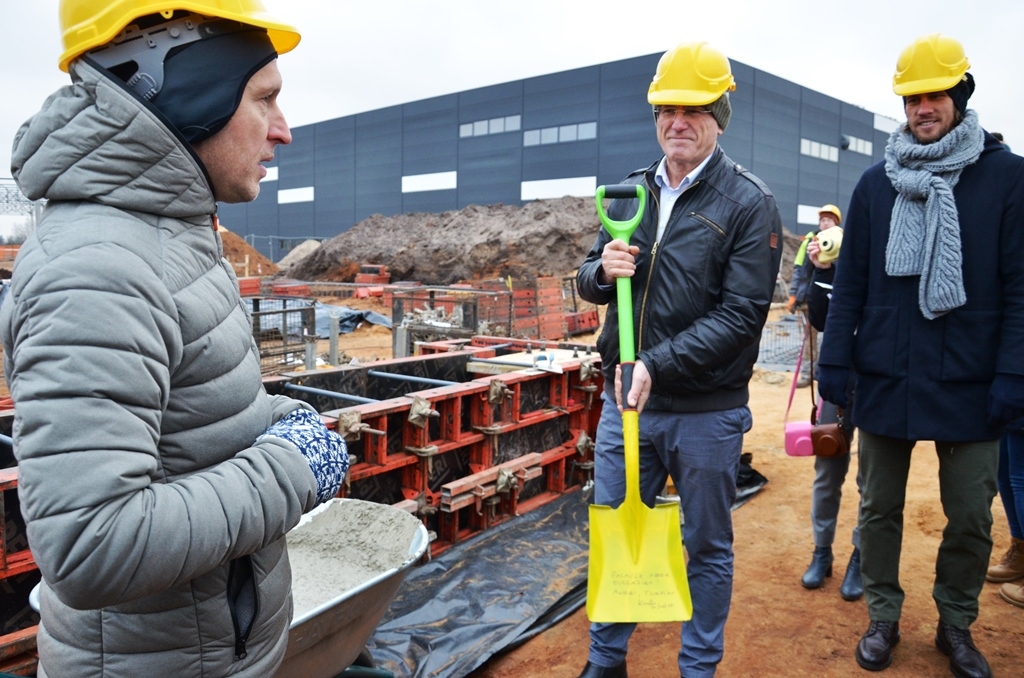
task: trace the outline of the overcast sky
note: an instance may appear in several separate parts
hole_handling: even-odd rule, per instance
[[[963,42],[979,88],[970,102],[988,131],[1001,131],[1016,152],[1024,152],[1024,3],[1019,0],[850,0],[842,3],[829,0],[668,0],[632,3],[592,0],[392,0],[388,3],[340,0],[262,0],[269,11],[301,29],[302,43],[279,60],[285,83],[281,104],[292,127],[472,88],[663,51],[683,41],[706,40],[736,60],[877,113],[903,121],[901,102],[891,91],[891,78],[898,53],[920,35],[940,31]],[[10,176],[10,145],[19,126],[38,110],[46,96],[69,80],[55,65],[61,48],[57,15],[58,0],[0,0],[0,177]]]

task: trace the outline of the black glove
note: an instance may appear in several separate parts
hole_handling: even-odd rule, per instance
[[[345,441],[336,433],[327,429],[319,415],[303,408],[298,408],[268,428],[265,433],[256,439],[257,443],[266,438],[273,437],[284,440],[295,446],[306,459],[317,481],[318,486],[317,503],[323,503],[336,495],[349,468],[349,460]]]
[[[817,377],[820,395],[822,399],[845,409],[848,405],[847,389],[850,373],[849,368],[836,366],[819,364]]]
[[[1024,376],[1005,373],[997,373],[992,383],[989,396],[988,415],[988,422],[991,426],[1002,427],[1024,416]]]

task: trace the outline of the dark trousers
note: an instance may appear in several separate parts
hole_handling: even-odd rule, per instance
[[[978,615],[978,598],[983,586],[991,552],[992,502],[997,490],[998,441],[963,442],[951,443],[935,442],[939,464],[940,498],[947,521],[937,555],[933,595],[942,621],[954,627],[968,628]],[[916,441],[884,437],[861,430],[859,437],[860,470],[863,482],[863,493],[860,517],[860,534],[863,582],[870,620],[896,621],[900,618],[904,592],[899,583],[899,565],[903,533],[904,503],[912,450]]]

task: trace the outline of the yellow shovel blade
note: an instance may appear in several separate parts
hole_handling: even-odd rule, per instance
[[[625,502],[616,508],[599,505],[590,506],[590,548],[588,574],[587,615],[592,622],[647,622],[686,621],[692,617],[692,606],[682,548],[678,505],[673,503],[649,508],[639,499],[639,459],[636,411],[623,412],[627,486]]]

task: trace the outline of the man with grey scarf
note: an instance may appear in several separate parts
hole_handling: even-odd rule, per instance
[[[1008,422],[1024,417],[1024,158],[1012,154],[980,126],[977,113],[966,106],[975,86],[962,45],[951,37],[935,34],[920,37],[899,56],[893,81],[894,92],[903,98],[907,122],[891,134],[883,161],[865,171],[852,196],[819,365],[821,397],[845,408],[847,379],[852,371],[856,380],[852,419],[858,430],[863,493],[860,520],[862,575],[870,622],[854,653],[860,667],[878,672],[888,666],[900,637],[899,623],[904,593],[898,581],[905,493],[912,451],[918,441],[934,441],[939,461],[940,498],[947,521],[937,555],[933,593],[939,616],[935,642],[957,677],[990,677],[989,664],[974,644],[969,628],[976,619],[991,550],[991,505],[997,489],[998,441]]]

